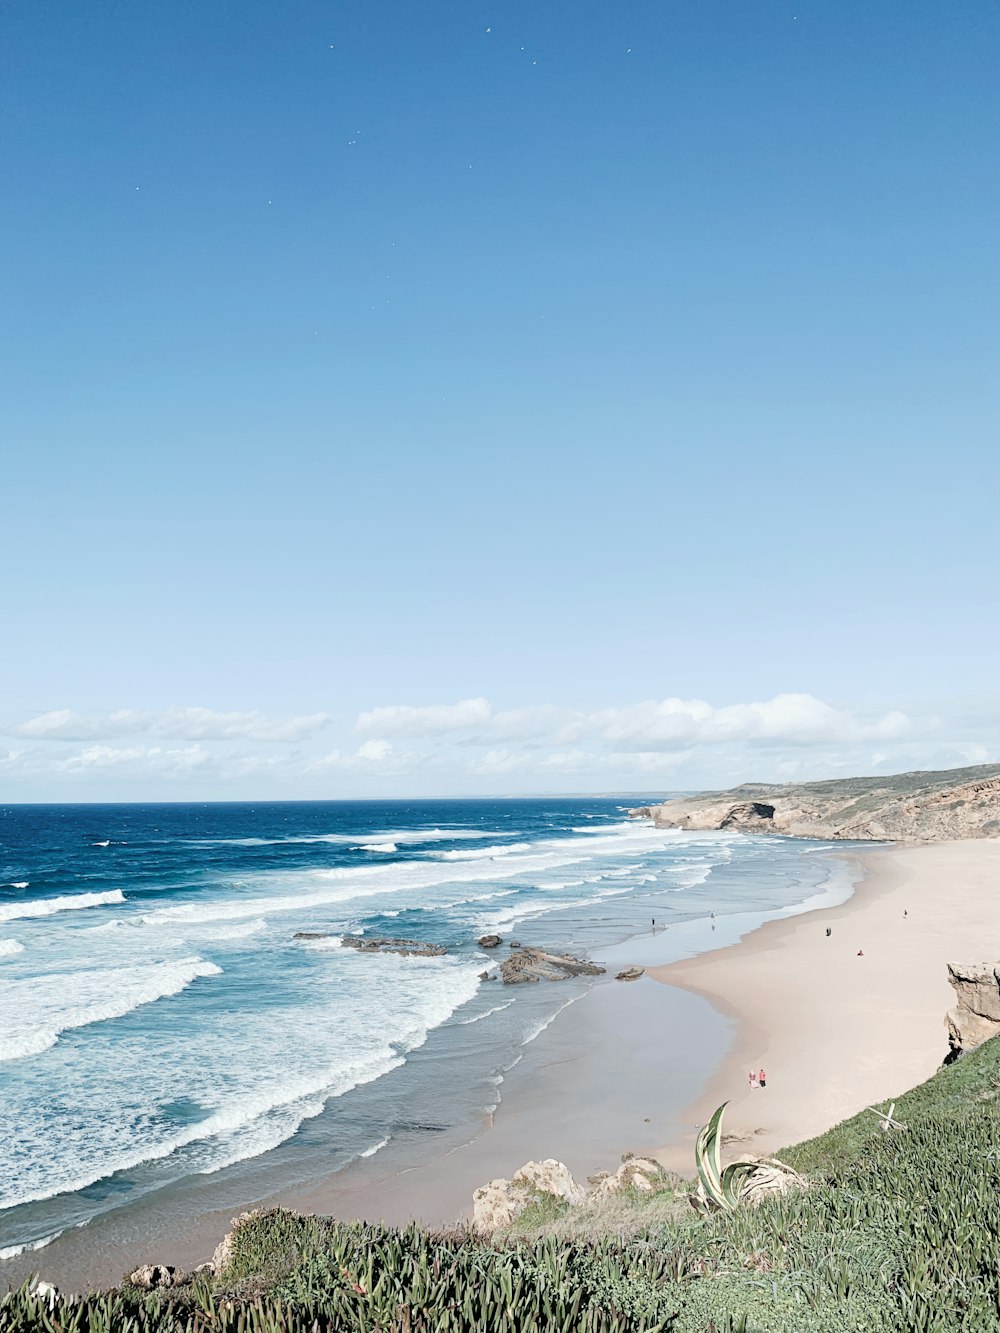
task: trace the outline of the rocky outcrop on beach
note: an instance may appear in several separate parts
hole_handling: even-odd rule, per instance
[[[537,948],[525,947],[513,953],[501,963],[499,969],[501,980],[506,984],[532,983],[542,980],[560,981],[575,976],[589,976],[604,975],[605,969],[599,965],[567,955],[553,954]]]
[[[448,950],[443,946],[435,943],[398,938],[367,938],[349,935],[342,937],[341,946],[367,953],[390,953],[408,957],[435,957],[445,955]]]
[[[956,991],[957,1003],[947,1014],[945,1019],[950,1047],[950,1059],[954,1059],[1000,1033],[1000,962],[992,963],[985,962],[976,964],[948,963],[949,982]]]
[[[643,976],[645,971],[644,967],[635,966],[631,966],[625,968],[617,974],[615,979],[619,981],[632,981],[637,980]]]
[[[494,1179],[475,1191],[473,1197],[473,1229],[484,1234],[506,1229],[531,1205],[542,1201],[546,1196],[574,1205],[580,1204],[586,1199],[586,1190],[576,1182],[567,1167],[553,1158],[539,1162],[530,1161],[520,1168],[511,1179]]]
[[[698,830],[724,830],[826,839],[873,840],[924,842],[1000,836],[1000,764],[937,772],[921,772],[800,784],[746,784],[730,790],[680,798],[630,811],[632,818],[652,818],[656,827]]]
[[[168,1289],[180,1284],[184,1276],[172,1265],[145,1264],[134,1270],[128,1275],[127,1280],[131,1285],[141,1290],[149,1291],[160,1289]]]
[[[520,1168],[511,1179],[495,1179],[475,1191],[473,1197],[473,1229],[480,1234],[489,1235],[508,1229],[530,1206],[551,1200],[574,1207],[579,1207],[628,1190],[641,1194],[649,1194],[670,1181],[669,1174],[653,1159],[626,1153],[616,1172],[602,1171],[589,1177],[587,1187],[576,1181],[566,1165],[552,1158],[540,1162],[530,1161]]]

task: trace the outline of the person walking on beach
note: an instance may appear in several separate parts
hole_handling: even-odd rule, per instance
[[[751,1090],[757,1086],[757,1074],[754,1069],[750,1069],[749,1074],[749,1083]]]
[[[758,1086],[765,1089],[766,1083],[765,1071],[762,1067],[759,1071],[758,1080]]]

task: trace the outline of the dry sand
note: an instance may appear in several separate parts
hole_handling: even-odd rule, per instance
[[[820,1133],[871,1104],[883,1103],[932,1075],[948,1051],[944,1017],[955,998],[947,979],[946,962],[1000,958],[1000,839],[893,847],[848,854],[861,863],[865,875],[854,896],[843,905],[764,925],[736,945],[651,970],[656,979],[701,995],[738,1022],[736,1035],[705,1095],[688,1110],[687,1121],[703,1124],[717,1105],[728,1099],[725,1132],[745,1136],[745,1151],[768,1153]],[[691,1173],[693,1133],[662,1148],[657,1155],[675,1170]],[[750,1089],[749,1068],[766,1069],[767,1087]]]

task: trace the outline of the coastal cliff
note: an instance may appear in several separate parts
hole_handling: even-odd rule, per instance
[[[1000,765],[989,765],[936,772],[916,772],[880,777],[866,777],[801,784],[745,784],[729,790],[680,798],[629,812],[634,817],[651,817],[657,827],[697,830],[730,830],[814,838],[921,842],[1000,837]]]

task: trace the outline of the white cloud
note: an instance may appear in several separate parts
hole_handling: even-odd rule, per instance
[[[850,710],[837,709],[809,694],[781,694],[768,701],[715,707],[703,701],[673,698],[596,712],[581,720],[579,730],[598,735],[614,747],[627,750],[639,749],[674,748],[681,744],[723,742],[783,742],[795,745],[831,741],[849,741],[900,737],[910,729],[910,719],[896,710],[873,719],[863,719]]]
[[[258,711],[220,712],[198,707],[183,707],[156,711],[123,709],[105,713],[83,714],[67,709],[52,710],[6,728],[6,733],[30,739],[73,741],[104,740],[137,735],[149,735],[172,739],[199,740],[243,739],[270,742],[293,742],[305,739],[328,726],[332,719],[327,713],[275,718]]]
[[[194,787],[222,798],[230,794],[318,796],[451,794],[493,791],[553,791],[720,788],[740,781],[798,779],[988,762],[1000,753],[1000,709],[960,702],[936,716],[922,707],[911,716],[896,709],[875,711],[834,705],[806,693],[785,693],[764,700],[720,704],[670,697],[589,710],[543,705],[502,710],[481,696],[447,704],[376,707],[357,716],[353,739],[335,733],[324,745],[323,730],[332,727],[331,714],[289,715],[187,708],[89,713],[60,708],[6,729],[25,739],[0,754],[4,799],[52,799],[60,783],[94,799],[127,799],[139,791],[169,800]]]
[[[585,712],[546,706],[513,710],[495,710],[486,698],[467,699],[451,705],[381,707],[359,715],[355,729],[384,736],[433,737],[449,736],[459,744],[495,747],[498,741],[541,740],[558,747],[591,742],[634,753],[716,742],[785,742],[791,744],[897,738],[907,733],[911,721],[898,710],[868,720],[849,710],[838,709],[810,695],[788,693],[767,701],[716,707],[704,701],[672,698]]]
[[[428,737],[462,731],[488,724],[493,716],[492,705],[484,698],[472,698],[450,705],[409,706],[401,705],[379,707],[359,715],[356,724],[356,730],[363,732],[375,732],[382,736],[409,737]]]
[[[114,747],[103,745],[94,745],[56,760],[53,766],[56,771],[67,774],[113,770],[126,771],[143,776],[165,776],[178,777],[216,769],[216,756],[197,743],[185,747],[172,749],[155,746]]]

